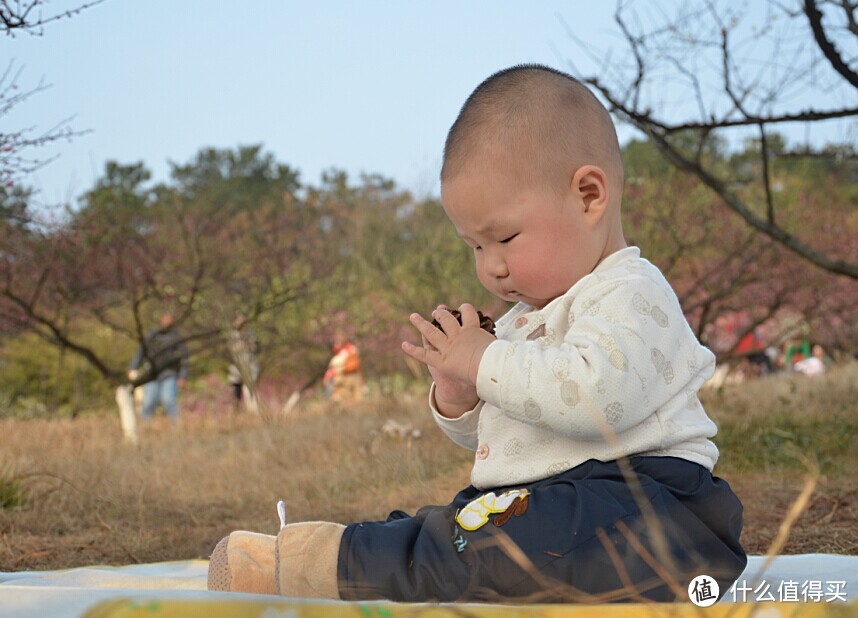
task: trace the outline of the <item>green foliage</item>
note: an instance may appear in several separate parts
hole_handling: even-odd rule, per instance
[[[648,140],[632,140],[624,147],[622,156],[627,183],[635,184],[644,180],[666,175],[671,168],[668,162],[661,154],[653,143]]]
[[[300,187],[298,172],[285,165],[277,163],[270,153],[264,153],[260,145],[238,147],[235,151],[210,148],[202,149],[191,162],[185,165],[172,164],[171,176],[174,182],[172,189],[183,199],[193,201],[194,207],[212,211],[224,209],[232,213],[259,208],[265,205],[281,201],[283,195],[293,195]]]
[[[71,416],[84,407],[95,405],[109,405],[113,393],[99,375],[85,360],[42,339],[31,333],[25,333],[5,343],[0,358],[0,416],[15,416],[21,418],[33,418],[55,416]],[[128,363],[128,346],[104,330],[91,327],[85,340],[112,361]]]
[[[845,473],[844,464],[858,448],[858,422],[853,414],[846,414],[806,418],[791,414],[779,414],[771,416],[757,418],[749,422],[723,422],[714,440],[721,451],[721,459],[731,471],[740,472],[768,471],[774,472],[807,470],[809,463],[818,465],[822,473]]]
[[[27,502],[26,493],[20,481],[14,477],[9,478],[0,475],[0,509],[6,510],[22,506]]]

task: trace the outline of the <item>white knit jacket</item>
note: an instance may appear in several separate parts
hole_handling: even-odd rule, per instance
[[[434,383],[430,391],[430,404],[437,424],[456,443],[477,452],[470,482],[480,490],[541,480],[592,459],[607,461],[630,455],[674,456],[696,462],[711,470],[718,458],[718,448],[709,440],[717,429],[698,401],[698,389],[714,372],[715,356],[697,340],[683,314],[676,295],[660,271],[641,256],[638,247],[628,247],[605,258],[594,271],[539,311],[520,302],[496,323],[497,340],[486,349],[479,368],[476,387],[481,403],[455,420],[439,415],[434,400]]]

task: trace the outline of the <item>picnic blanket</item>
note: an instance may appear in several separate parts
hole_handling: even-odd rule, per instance
[[[352,603],[284,598],[272,596],[207,591],[207,561],[191,561],[108,567],[89,567],[52,571],[0,572],[0,617],[95,617],[114,618],[130,616],[258,616],[266,618],[328,617],[342,616],[392,618],[400,616],[568,616],[575,618],[617,618],[630,615],[677,616],[699,616],[701,610],[690,603],[663,605],[569,605],[403,604],[387,602],[368,602]],[[705,610],[707,616],[775,618],[779,616],[858,616],[858,556],[806,554],[777,557],[762,574],[763,557],[750,557],[748,567],[734,586],[718,604]]]

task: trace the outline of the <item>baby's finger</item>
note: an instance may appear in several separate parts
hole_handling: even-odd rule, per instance
[[[451,334],[457,332],[460,327],[458,320],[446,309],[436,309],[432,314],[432,316],[440,325],[444,333]]]
[[[404,353],[413,358],[427,365],[433,365],[437,353],[415,345],[408,342],[402,342],[401,347]]]
[[[429,344],[436,350],[441,348],[446,339],[445,333],[434,326],[417,313],[412,313],[409,319]]]
[[[409,342],[401,342],[401,350],[409,356],[417,360],[425,363],[425,356],[426,352],[425,348],[415,345]]]
[[[477,310],[470,303],[464,303],[459,308],[462,320],[462,327],[480,327],[480,319]]]
[[[429,342],[427,340],[422,334],[421,337],[423,347],[430,351],[437,351],[437,349]]]

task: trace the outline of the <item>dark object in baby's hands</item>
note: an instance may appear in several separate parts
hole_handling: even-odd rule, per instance
[[[480,327],[484,330],[493,335],[495,334],[495,324],[491,317],[485,315],[478,311],[477,312],[480,322]],[[448,311],[456,318],[460,325],[462,324],[461,311],[454,309]],[[441,327],[437,320],[433,319],[432,325],[440,329]]]

